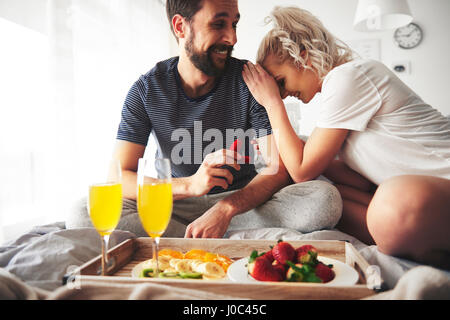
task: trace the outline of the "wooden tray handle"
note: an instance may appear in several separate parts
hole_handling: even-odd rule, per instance
[[[354,246],[347,242],[345,243],[346,257],[346,263],[355,269],[359,274],[360,278],[358,283],[364,284],[370,289],[374,290],[376,292],[384,291],[386,289],[383,281],[381,277],[381,272],[380,268],[376,265],[370,265],[355,248]]]

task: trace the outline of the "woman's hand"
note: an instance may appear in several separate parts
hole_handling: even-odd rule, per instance
[[[255,100],[261,105],[265,107],[268,112],[272,109],[277,107],[284,106],[280,95],[280,91],[275,79],[271,76],[258,64],[255,65],[249,62],[243,67],[243,78]]]

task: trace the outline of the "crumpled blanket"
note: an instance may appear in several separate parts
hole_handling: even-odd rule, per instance
[[[399,280],[393,290],[389,290],[366,298],[364,300],[450,300],[450,278],[443,272],[428,266],[417,266],[406,272]]]
[[[214,294],[197,290],[178,289],[160,284],[148,284],[140,285],[83,283],[83,288],[73,288],[67,285],[62,287],[62,278],[73,266],[79,266],[100,254],[100,238],[94,228],[83,228],[66,230],[63,223],[56,223],[51,225],[39,226],[15,240],[0,246],[0,299],[153,299],[182,300],[186,299],[235,300],[239,298]],[[231,239],[310,240],[346,240],[353,244],[369,263],[379,267],[387,291],[368,297],[368,299],[450,299],[450,272],[420,265],[414,262],[385,255],[379,252],[375,246],[368,246],[354,238],[337,230],[325,230],[302,234],[294,230],[277,228],[267,228],[265,229],[241,230],[227,233],[226,237]],[[110,246],[111,247],[135,236],[129,232],[117,230],[111,235]],[[158,292],[157,297],[153,292]]]
[[[14,240],[7,243],[0,247],[0,267],[13,274],[27,283],[28,285],[46,290],[54,290],[62,285],[62,280],[63,276],[75,268],[94,258],[100,254],[101,250],[101,238],[94,228],[65,229],[65,225],[63,222],[49,225],[37,226],[27,233]],[[110,237],[109,247],[112,247],[128,239],[136,237],[134,234],[126,231],[115,230]]]

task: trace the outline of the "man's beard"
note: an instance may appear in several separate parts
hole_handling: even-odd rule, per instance
[[[221,76],[224,72],[230,59],[233,50],[233,46],[229,46],[221,44],[217,44],[212,46],[205,52],[200,52],[195,50],[194,45],[194,32],[192,32],[190,38],[186,41],[185,49],[188,54],[189,58],[196,68],[198,69],[208,76],[215,77]],[[228,53],[223,67],[216,66],[211,56],[214,50],[223,51],[227,49]]]

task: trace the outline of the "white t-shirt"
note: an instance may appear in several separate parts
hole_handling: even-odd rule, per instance
[[[434,176],[450,179],[450,121],[437,110],[427,104],[384,65],[378,61],[361,59],[346,63],[333,69],[324,79],[321,92],[322,104],[316,127],[327,128],[342,128],[351,130],[339,153],[339,158],[356,171],[378,185],[384,180],[394,176],[408,174]]]

